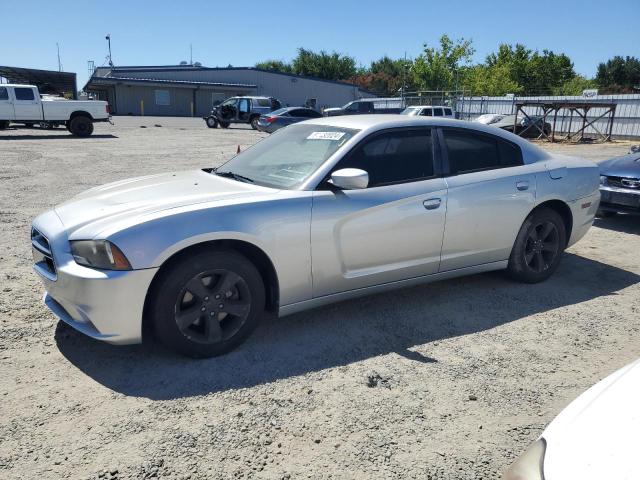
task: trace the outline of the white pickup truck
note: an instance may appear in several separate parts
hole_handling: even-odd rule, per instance
[[[0,130],[8,127],[10,123],[34,124],[38,123],[50,126],[65,125],[68,131],[74,135],[82,137],[87,137],[93,133],[93,123],[110,121],[110,112],[108,103],[104,101],[79,101],[60,99],[42,98],[36,86],[13,84],[0,84]]]

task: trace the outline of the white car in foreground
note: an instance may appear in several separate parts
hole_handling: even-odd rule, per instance
[[[640,480],[640,463],[637,458],[640,451],[640,359],[612,374],[582,394],[560,413],[548,426],[539,439],[530,446],[503,475],[504,480]]]

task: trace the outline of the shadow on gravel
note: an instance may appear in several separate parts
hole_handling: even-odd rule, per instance
[[[0,135],[0,141],[11,140],[44,140],[67,139],[74,139],[78,140],[87,139],[115,139],[120,137],[110,134],[95,134],[88,137],[81,138],[70,134],[52,135],[41,135],[36,134],[32,135],[18,135],[4,136]]]
[[[567,254],[555,275],[544,283],[533,285],[520,284],[509,280],[501,271],[425,285],[345,302],[280,319],[271,319],[264,322],[244,345],[226,356],[204,360],[193,360],[176,356],[154,342],[128,347],[111,346],[87,338],[60,323],[55,336],[58,349],[75,366],[101,384],[122,394],[160,400],[186,397],[233,389],[246,388],[395,352],[402,356],[398,361],[420,361],[429,369],[429,363],[438,361],[408,349],[419,345],[424,352],[430,342],[486,330],[530,315],[608,295],[640,281],[640,275],[579,256]]]
[[[640,235],[640,216],[624,214],[619,214],[613,217],[603,218],[596,218],[594,225],[601,228],[612,230],[618,232]]]

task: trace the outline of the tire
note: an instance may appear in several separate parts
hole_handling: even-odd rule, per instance
[[[597,217],[604,218],[608,218],[613,217],[617,215],[617,212],[608,210],[598,210],[596,214]]]
[[[92,134],[94,129],[92,120],[88,117],[83,115],[79,115],[70,120],[69,127],[69,131],[74,135],[80,137],[87,137]]]
[[[253,130],[257,130],[258,128],[258,124],[259,116],[253,116],[250,120],[250,124]]]
[[[253,332],[263,314],[265,306],[265,290],[263,280],[256,267],[242,255],[234,251],[203,251],[178,260],[158,279],[149,307],[156,338],[172,349],[184,355],[196,358],[206,358],[224,354],[236,348]]]
[[[225,121],[219,121],[219,123],[220,127],[225,129],[229,127],[230,125],[230,123]]]
[[[550,277],[559,265],[566,243],[566,230],[563,220],[557,212],[548,208],[542,208],[533,211],[525,220],[516,238],[509,260],[507,269],[510,276],[516,280],[526,283],[537,283],[545,280]]]
[[[7,121],[0,121],[0,130],[3,130],[8,128],[9,126],[9,122]]]
[[[206,124],[208,128],[217,128],[218,124],[217,120],[213,117],[207,117],[206,120]]]

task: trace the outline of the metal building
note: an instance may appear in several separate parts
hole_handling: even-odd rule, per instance
[[[86,92],[95,94],[98,98],[108,101],[114,114],[125,115],[202,116],[209,113],[214,103],[235,95],[255,95],[275,97],[285,105],[294,106],[312,104],[318,109],[343,105],[353,100],[374,95],[352,84],[266,70],[250,67],[213,68],[190,66],[126,66],[122,67],[97,67],[84,88]]]

